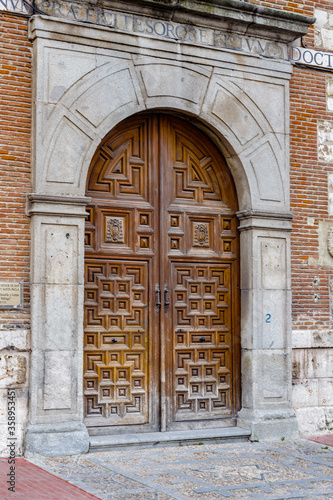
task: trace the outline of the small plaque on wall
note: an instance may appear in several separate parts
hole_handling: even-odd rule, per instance
[[[23,286],[21,282],[0,281],[0,309],[19,309],[23,307]]]

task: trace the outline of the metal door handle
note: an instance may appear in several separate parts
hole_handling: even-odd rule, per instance
[[[160,308],[161,306],[161,292],[159,284],[155,284],[155,290],[156,300],[156,304],[155,302],[156,307]]]
[[[169,292],[168,287],[165,283],[164,288],[164,304],[165,308],[168,308],[169,304],[170,306],[169,297]]]

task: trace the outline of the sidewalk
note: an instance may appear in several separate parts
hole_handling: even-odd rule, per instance
[[[333,448],[306,440],[289,441],[285,440],[266,443],[209,444],[162,448],[139,449],[125,449],[112,452],[94,453],[82,456],[49,459],[43,458],[33,459],[34,463],[99,498],[107,500],[172,500],[221,500],[226,498],[249,499],[295,499],[299,498],[324,499],[333,499]],[[49,500],[62,500],[62,497],[50,495]],[[77,495],[77,500],[87,498]],[[64,489],[71,485],[65,484]],[[28,496],[29,500],[36,499]]]
[[[306,440],[289,441],[285,440],[266,443],[208,444],[162,448],[136,449],[119,449],[113,452],[91,453],[83,456],[63,457],[50,459],[41,457],[28,461],[24,459],[16,459],[16,493],[7,492],[6,475],[9,471],[8,459],[0,459],[0,500],[93,500],[97,498],[108,500],[221,500],[226,498],[262,500],[266,498],[280,500],[304,498],[317,499],[333,499],[333,449],[325,444],[333,444],[332,436],[322,437],[323,445]]]

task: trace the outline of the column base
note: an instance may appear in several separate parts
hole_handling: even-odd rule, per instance
[[[248,430],[251,432],[250,441],[280,440],[281,438],[292,439],[296,439],[299,437],[298,424],[296,416],[293,410],[287,409],[289,410],[260,411],[256,410],[242,409],[238,414],[237,426]]]
[[[40,424],[30,425],[27,429],[25,439],[25,456],[30,457],[37,455],[41,455],[47,457],[64,456],[87,453],[89,448],[89,437],[87,429],[83,423],[77,422],[72,423],[54,424]]]

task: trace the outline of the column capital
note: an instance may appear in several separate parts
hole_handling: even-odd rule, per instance
[[[67,196],[61,195],[31,193],[27,195],[26,204],[26,212],[27,216],[38,215],[63,216],[74,217],[72,216],[82,217],[86,216],[85,206],[92,200],[88,197]]]
[[[286,231],[292,231],[292,224],[293,214],[289,212],[275,212],[256,210],[243,210],[236,213],[240,223],[238,230],[243,231],[253,229],[258,229]]]

